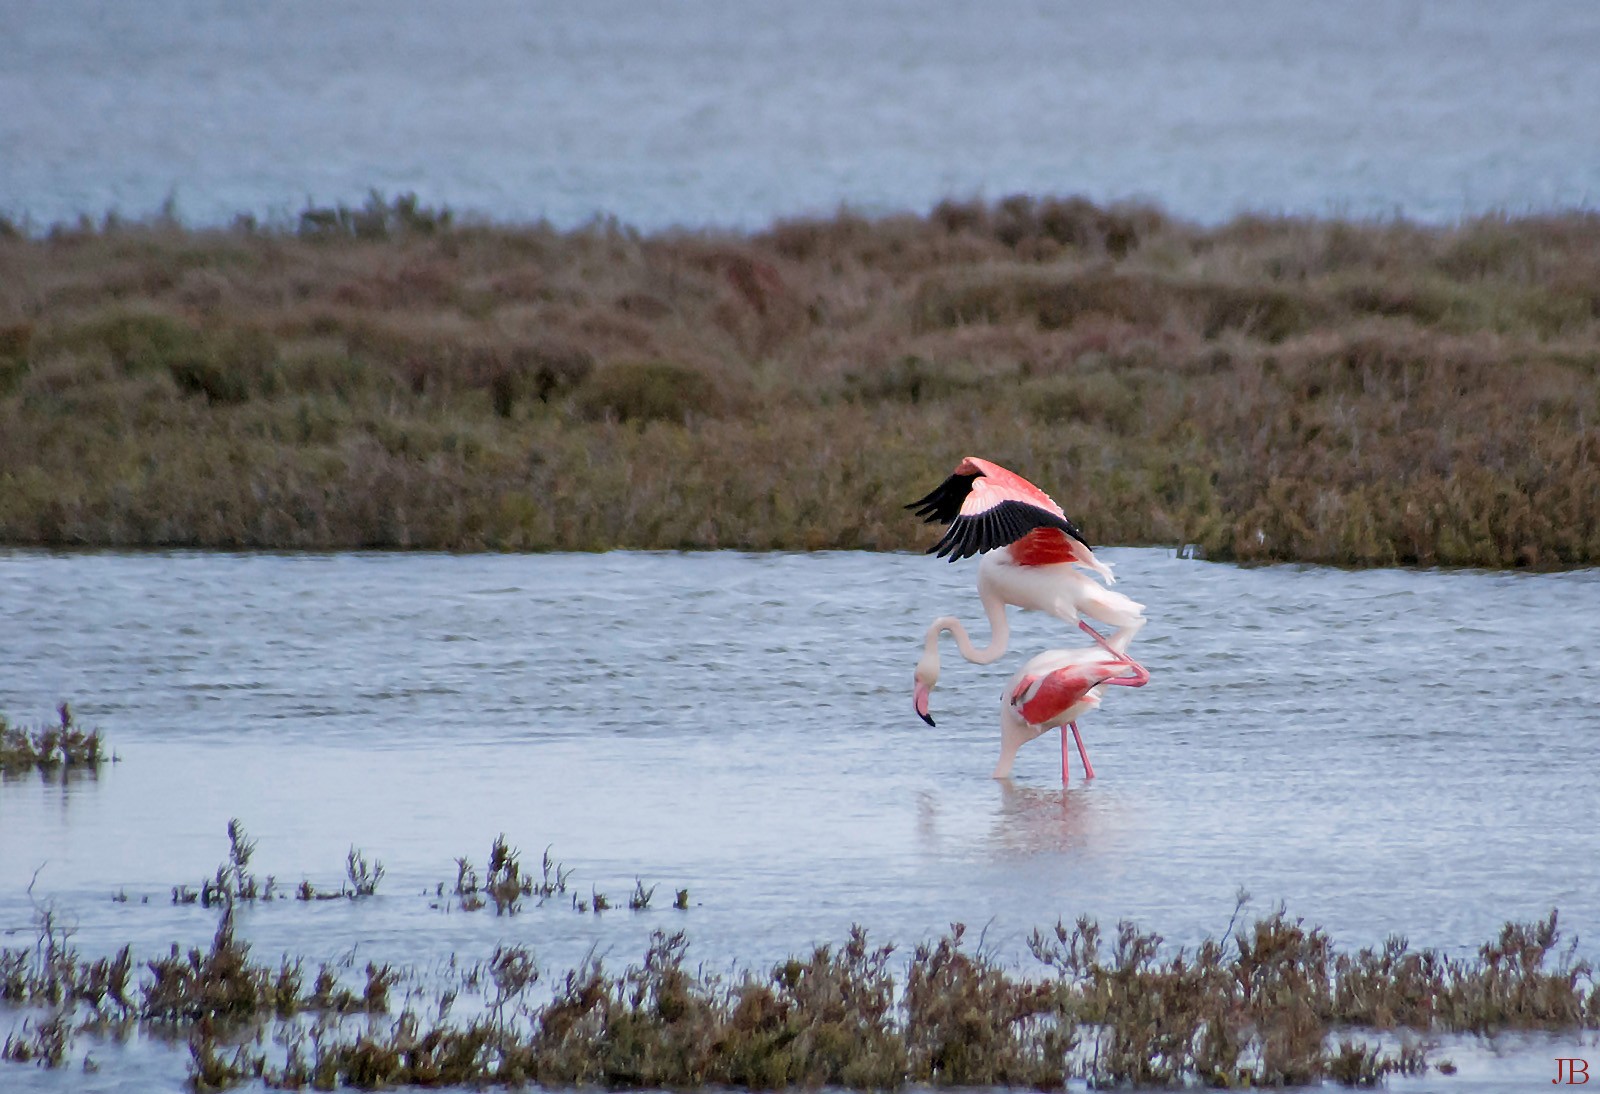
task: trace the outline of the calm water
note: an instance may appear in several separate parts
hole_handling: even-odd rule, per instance
[[[1537,575],[1234,567],[1173,559],[1160,550],[1109,550],[1127,592],[1146,603],[1152,620],[1134,647],[1155,676],[1144,690],[1119,689],[1082,725],[1099,777],[1062,793],[1055,736],[1024,747],[1012,783],[987,779],[998,745],[996,706],[1003,681],[1027,655],[1072,641],[1060,623],[1022,615],[1012,651],[998,666],[968,666],[948,649],[931,730],[910,711],[910,676],[926,623],[949,610],[979,622],[972,570],[906,555],[613,554],[593,556],[0,554],[0,711],[37,722],[63,697],[108,734],[123,761],[67,788],[29,778],[0,783],[0,945],[28,941],[33,900],[54,900],[92,953],[132,941],[144,953],[209,939],[213,913],[170,905],[170,886],[200,883],[224,857],[230,816],[258,839],[257,872],[333,888],[352,844],[388,868],[378,899],[358,905],[279,903],[246,911],[241,925],[260,953],[391,960],[426,969],[455,951],[475,960],[501,941],[531,944],[547,968],[566,968],[593,947],[621,962],[638,956],[652,928],[684,926],[707,964],[763,963],[866,924],[877,938],[912,942],[962,920],[1023,964],[1027,932],[1063,916],[1131,917],[1180,944],[1223,931],[1241,885],[1261,913],[1279,901],[1353,948],[1404,931],[1415,944],[1472,950],[1509,918],[1538,917],[1555,905],[1587,956],[1600,956],[1600,775],[1595,764],[1600,571]],[[584,915],[554,904],[511,919],[434,910],[424,892],[453,879],[456,855],[482,860],[498,832],[535,857],[549,843],[585,897],[594,888],[620,901],[638,878],[662,885],[649,911]],[[1464,1071],[1440,1090],[1549,1078],[1555,1047],[1513,1041],[1508,1056],[1471,1043],[1453,1054]],[[96,1079],[109,1089],[143,1075],[181,1075],[182,1055],[138,1047]],[[18,1067],[2,1078],[59,1091],[79,1082]],[[695,906],[675,913],[668,890],[687,886]]]
[[[137,216],[153,212],[170,193],[187,220],[224,223],[237,211],[293,215],[309,200],[360,202],[369,190],[406,191],[492,217],[576,223],[603,212],[650,229],[671,224],[766,225],[774,216],[831,211],[844,201],[871,210],[925,208],[945,195],[998,197],[1016,191],[1152,198],[1183,215],[1212,221],[1246,209],[1450,219],[1483,209],[1538,210],[1600,201],[1600,5],[1564,0],[1459,0],[1446,4],[1377,0],[1291,5],[1254,0],[1118,2],[787,2],[607,0],[578,4],[483,0],[454,4],[277,0],[269,4],[9,0],[0,4],[0,211],[45,222],[115,208]]]

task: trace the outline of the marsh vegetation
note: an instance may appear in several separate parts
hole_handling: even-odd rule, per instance
[[[1355,953],[1337,950],[1326,933],[1277,911],[1188,951],[1128,922],[1107,933],[1088,918],[1034,933],[1032,970],[1009,969],[959,926],[906,952],[870,941],[863,930],[764,968],[717,974],[695,965],[683,931],[655,931],[642,960],[617,971],[593,956],[576,969],[546,970],[527,946],[502,945],[481,962],[453,962],[445,979],[377,962],[309,968],[300,957],[258,961],[236,931],[234,900],[224,901],[210,946],[136,961],[127,945],[105,959],[80,956],[51,909],[41,911],[35,945],[0,951],[0,1001],[24,1014],[0,1048],[3,1059],[55,1068],[91,1060],[95,1040],[142,1031],[188,1045],[190,1088],[211,1091],[255,1080],[292,1089],[460,1084],[572,1086],[896,1089],[911,1084],[1059,1089],[1068,1081],[1165,1086],[1373,1085],[1389,1074],[1454,1070],[1430,1039],[1448,1033],[1492,1034],[1507,1030],[1575,1031],[1600,1027],[1600,1001],[1589,966],[1558,947],[1557,918],[1507,926],[1471,959],[1411,948],[1402,937]]]
[[[56,723],[37,726],[13,725],[0,713],[0,776],[14,776],[33,770],[46,777],[96,773],[102,764],[115,758],[108,753],[99,729],[84,729],[76,721],[69,704],[64,702],[57,706]]]
[[[11,544],[305,548],[372,547],[532,550],[632,548],[901,549],[925,546],[923,530],[901,510],[971,449],[1021,469],[1048,488],[1099,544],[1199,543],[1212,558],[1549,567],[1600,561],[1600,215],[1488,217],[1446,227],[1250,217],[1203,229],[1145,208],[1026,198],[941,205],[925,216],[799,220],[751,234],[637,233],[610,221],[575,230],[462,223],[444,211],[375,197],[365,208],[309,209],[294,223],[196,231],[163,219],[0,231],[0,540]]]

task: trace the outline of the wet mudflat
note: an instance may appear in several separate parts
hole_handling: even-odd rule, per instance
[[[1600,782],[1586,751],[1595,709],[1596,573],[1351,572],[1299,567],[1246,569],[1174,559],[1160,550],[1111,550],[1125,591],[1148,605],[1152,621],[1134,647],[1155,677],[1147,689],[1118,692],[1081,727],[1100,777],[1062,792],[1054,738],[1025,747],[1011,783],[991,782],[1000,686],[1021,658],[1075,640],[1058,622],[1022,617],[1008,658],[984,669],[947,655],[930,730],[910,713],[910,671],[926,623],[949,611],[980,625],[970,569],[903,555],[612,554],[591,556],[6,554],[0,562],[5,711],[42,720],[65,697],[122,758],[91,780],[10,779],[0,789],[0,926],[10,947],[30,940],[35,901],[53,901],[87,954],[209,943],[217,912],[170,902],[172,885],[198,886],[227,855],[226,822],[237,816],[259,842],[252,869],[286,887],[338,888],[352,846],[386,867],[378,896],[363,901],[275,902],[241,910],[237,928],[258,955],[443,968],[453,954],[480,961],[499,943],[528,946],[550,971],[576,966],[592,948],[621,964],[641,957],[653,930],[686,930],[694,962],[758,967],[865,926],[874,940],[913,944],[964,921],[1001,960],[1026,968],[1029,932],[1081,914],[1134,921],[1181,946],[1224,931],[1242,886],[1259,914],[1279,903],[1352,948],[1404,932],[1413,944],[1470,954],[1508,919],[1535,920],[1558,906],[1564,932],[1591,958],[1600,898],[1593,814]],[[555,899],[510,918],[463,912],[434,894],[455,881],[457,856],[481,860],[502,831],[534,863],[545,846],[572,870],[571,894],[618,905],[600,916]],[[1452,1090],[1545,1074],[1573,1042],[1532,1040],[1501,1056],[1472,1041],[1453,1055],[1462,1072],[1425,1080]],[[182,1073],[183,1054],[139,1043],[98,1075],[104,1085]],[[64,1090],[83,1079],[17,1068],[7,1078]],[[637,880],[660,888],[648,910],[625,907]]]

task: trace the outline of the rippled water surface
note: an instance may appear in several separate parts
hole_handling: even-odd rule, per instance
[[[1155,199],[1187,218],[1222,219],[1241,209],[1449,219],[1497,207],[1518,211],[1600,203],[1600,5],[1562,0],[1268,4],[1252,0],[1141,3],[930,0],[676,3],[605,0],[576,4],[475,0],[449,5],[300,0],[221,5],[204,0],[12,2],[0,8],[0,211],[46,222],[109,210],[149,215],[171,194],[186,219],[224,223],[236,212],[295,214],[308,200],[360,202],[369,190],[408,191],[488,216],[574,224],[604,212],[649,229],[673,224],[765,226],[774,216],[833,211],[842,201],[872,210],[924,208],[945,196],[1066,193]]]
[[[931,730],[910,711],[910,674],[926,623],[947,611],[980,621],[972,568],[903,555],[608,554],[595,556],[0,554],[0,711],[39,722],[62,697],[107,734],[122,761],[66,787],[23,777],[0,786],[0,945],[31,938],[32,901],[53,900],[92,953],[130,942],[146,953],[210,938],[214,913],[170,904],[171,885],[198,885],[226,855],[226,821],[237,816],[260,844],[253,867],[288,884],[337,885],[352,844],[388,868],[374,902],[270,905],[245,911],[241,926],[261,954],[374,957],[424,968],[457,952],[476,960],[501,941],[530,944],[549,968],[566,968],[594,946],[621,961],[638,956],[651,929],[683,926],[701,961],[763,963],[865,924],[877,938],[912,942],[962,920],[1021,963],[1028,931],[1063,916],[1129,917],[1181,944],[1224,930],[1241,886],[1261,912],[1280,901],[1351,948],[1403,931],[1414,944],[1472,950],[1506,921],[1559,909],[1585,955],[1600,956],[1600,777],[1595,762],[1600,571],[1548,575],[1248,568],[1173,559],[1160,550],[1111,550],[1126,592],[1147,603],[1151,621],[1133,648],[1154,674],[1146,689],[1120,689],[1081,725],[1099,777],[1062,791],[1055,735],[1023,748],[1013,782],[993,782],[1000,686],[1025,656],[1076,640],[1056,621],[1021,615],[1009,656],[997,666],[969,666],[947,649]],[[427,894],[502,832],[534,858],[548,844],[586,898],[595,888],[620,902],[638,878],[661,887],[649,911],[583,915],[553,904],[510,919],[437,910]],[[1466,1049],[1449,1091],[1546,1074],[1555,1049],[1540,1045],[1502,1057],[1482,1046]],[[132,1073],[182,1074],[179,1057],[141,1048]],[[50,1076],[23,1067],[3,1077],[54,1090]],[[665,907],[679,886],[693,894],[687,913]],[[119,1066],[97,1082],[129,1081]]]

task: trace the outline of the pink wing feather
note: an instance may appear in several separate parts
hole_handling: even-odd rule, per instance
[[[958,465],[955,474],[976,474],[981,477],[974,480],[971,493],[962,507],[962,515],[975,515],[1006,500],[1015,501],[1042,509],[1065,520],[1065,513],[1052,498],[1029,481],[1001,466],[976,457],[967,457]],[[974,499],[985,499],[974,508]]]

